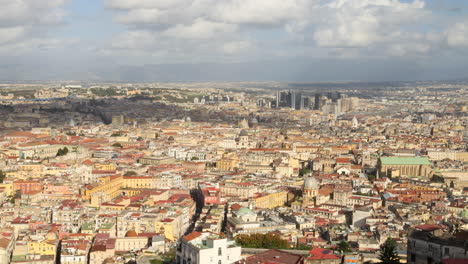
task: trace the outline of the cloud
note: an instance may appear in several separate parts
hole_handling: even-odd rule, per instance
[[[251,43],[248,41],[235,41],[233,42],[229,42],[223,45],[222,47],[222,51],[227,54],[234,54],[242,51],[251,47]]]
[[[448,22],[440,23],[439,19],[423,0],[227,0],[139,0],[105,0],[105,6],[113,12],[115,21],[125,26],[128,31],[115,37],[113,46],[119,49],[142,49],[150,54],[166,49],[164,53],[170,59],[171,55],[190,54],[200,59],[207,54],[206,59],[224,59],[229,55],[248,60],[255,56],[298,56],[302,55],[311,56],[344,58],[373,57],[429,56],[434,52],[444,52],[441,46],[456,47],[464,46],[467,41],[467,23],[459,23],[451,27]],[[253,44],[261,46],[254,49]],[[210,55],[206,50],[212,50]]]
[[[380,42],[391,42],[394,35],[399,34],[401,35],[401,31],[405,31],[416,22],[423,20],[428,15],[424,7],[424,2],[419,0],[409,3],[403,3],[399,1],[389,0],[337,0],[319,8],[320,14],[314,34],[314,39],[317,45],[321,47],[368,47]]]
[[[25,25],[29,26],[40,25],[47,25],[61,23],[64,13],[61,7],[67,0],[49,0],[45,1],[29,0],[0,0],[0,26]]]
[[[277,26],[281,26],[290,21],[300,19],[306,16],[308,10],[308,6],[314,1],[300,0],[227,0],[225,1],[217,1],[217,3],[209,14],[215,19],[226,22],[240,24],[249,24]]]
[[[11,47],[12,45],[16,45],[14,50],[24,50],[26,47],[43,49],[47,46],[35,45],[39,42],[52,42],[47,40],[47,32],[52,26],[61,24],[65,14],[62,7],[66,2],[66,0],[49,0],[45,1],[29,0],[0,0],[0,47],[4,50]]]
[[[468,47],[468,21],[466,22],[460,22],[456,23],[453,27],[449,28],[446,32],[447,40],[447,44],[451,47]]]
[[[0,44],[11,42],[20,38],[24,34],[25,30],[23,27],[19,26],[15,26],[13,27],[0,27]]]
[[[205,39],[212,38],[220,34],[229,33],[236,31],[238,25],[232,24],[224,23],[209,21],[202,18],[198,18],[190,25],[183,25],[179,24],[174,26],[163,32],[163,35],[166,36],[178,38],[199,39]]]

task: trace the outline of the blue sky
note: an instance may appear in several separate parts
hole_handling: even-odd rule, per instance
[[[0,79],[22,80],[39,79],[43,80],[136,81],[247,80],[304,81],[335,81],[344,80],[367,81],[445,79],[468,79],[468,74],[464,70],[468,65],[468,1],[462,0],[43,0],[0,0]]]

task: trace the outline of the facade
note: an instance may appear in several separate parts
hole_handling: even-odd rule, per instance
[[[88,264],[88,259],[89,251],[91,247],[92,235],[84,234],[75,234],[68,238],[62,240],[61,246],[60,259],[60,263],[65,264]]]
[[[445,260],[449,259],[464,260],[468,259],[468,231],[461,231],[453,235],[449,233],[446,227],[442,225],[434,225],[426,224],[418,226],[411,230],[408,236],[407,255],[407,263],[412,264],[431,264],[440,263]]]
[[[386,177],[412,176],[430,178],[433,176],[434,172],[433,166],[427,157],[382,157],[378,160],[377,167],[379,178]]]
[[[176,259],[176,264],[203,264],[207,263],[222,264],[228,264],[238,262],[241,258],[241,247],[235,245],[234,241],[230,241],[226,238],[220,236],[216,234],[207,232],[203,233],[197,232],[192,232],[192,233],[182,238],[177,248]]]

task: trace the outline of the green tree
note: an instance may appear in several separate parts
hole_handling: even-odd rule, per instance
[[[111,135],[111,137],[120,137],[124,135],[125,134],[121,131],[116,131],[118,132],[113,132]]]
[[[303,168],[299,170],[299,176],[303,176],[310,173],[311,171],[311,170],[307,168]]]
[[[171,250],[165,253],[160,256],[160,259],[155,259],[150,261],[151,264],[169,264],[174,262],[176,258],[176,254],[175,249],[171,249]]]
[[[69,151],[67,147],[62,148],[64,149],[59,149],[57,152],[56,156],[65,156]]]
[[[431,182],[438,183],[444,183],[444,179],[443,176],[437,175],[433,175],[430,180]]]
[[[138,174],[134,171],[129,171],[125,172],[124,176],[135,176]]]
[[[4,183],[3,182],[6,177],[6,174],[1,170],[0,171],[0,183]]]
[[[119,148],[123,148],[123,146],[119,143],[115,143],[111,146]]]
[[[397,252],[397,243],[394,239],[390,238],[388,238],[385,242],[385,243],[380,246],[380,252],[379,256],[380,264],[400,264],[400,258]]]
[[[277,235],[272,233],[265,234],[258,234],[244,235],[240,235],[236,237],[236,242],[243,247],[250,248],[258,248],[281,249],[289,249],[290,247],[288,241],[283,239]]]
[[[342,241],[337,244],[337,251],[339,251],[343,253],[347,253],[352,251],[350,246],[348,242],[346,241]]]

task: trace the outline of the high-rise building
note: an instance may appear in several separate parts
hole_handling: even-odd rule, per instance
[[[290,102],[288,106],[292,109],[296,109],[296,93],[292,92],[289,92],[290,100]]]
[[[322,108],[321,101],[321,96],[323,96],[319,93],[316,93],[314,97],[314,110],[320,110]]]
[[[327,97],[333,101],[331,102],[337,102],[337,100],[341,98],[341,93],[336,91],[332,91],[334,92],[329,92],[327,93]]]
[[[280,100],[281,96],[281,92],[279,91],[277,91],[276,98],[276,105],[275,103],[276,108],[279,108]]]
[[[310,98],[308,97],[303,97],[302,100],[303,98],[302,103],[302,109],[309,109],[310,107]]]
[[[304,107],[302,98],[302,93],[294,93],[295,95],[295,105],[294,109],[298,110],[302,110]]]

